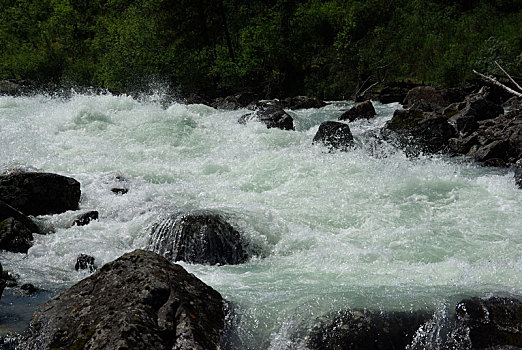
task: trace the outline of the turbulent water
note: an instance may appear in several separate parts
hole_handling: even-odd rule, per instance
[[[233,303],[236,317],[229,319],[230,343],[244,348],[283,349],[300,347],[304,335],[320,316],[342,309],[365,307],[386,310],[432,309],[443,320],[459,298],[494,293],[522,294],[522,191],[515,187],[512,170],[479,167],[460,159],[429,157],[409,158],[385,143],[374,142],[367,135],[383,126],[399,104],[377,105],[377,119],[350,123],[358,147],[350,152],[332,152],[311,142],[320,122],[335,119],[352,103],[334,103],[320,109],[288,111],[295,118],[296,131],[269,129],[257,121],[241,125],[236,120],[247,111],[219,111],[206,106],[159,103],[161,95],[137,99],[127,96],[97,95],[74,95],[69,98],[43,96],[25,97],[0,97],[0,173],[18,168],[52,172],[74,177],[82,184],[81,210],[98,210],[101,218],[84,227],[69,227],[75,212],[39,217],[40,222],[55,229],[53,234],[37,237],[28,255],[0,252],[0,261],[5,268],[19,275],[19,280],[49,291],[44,298],[87,276],[74,270],[75,259],[80,252],[93,255],[100,266],[135,248],[147,248],[151,225],[170,214],[185,209],[219,209],[243,234],[254,257],[244,264],[235,266],[182,265]],[[15,298],[8,289],[0,305],[11,314],[11,327],[22,327],[16,316],[36,302],[30,298]],[[128,194],[118,196],[109,190],[114,187],[128,188]]]

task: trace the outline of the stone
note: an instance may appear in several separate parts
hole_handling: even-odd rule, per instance
[[[0,250],[18,253],[27,253],[29,249],[32,245],[33,237],[32,232],[21,222],[14,218],[10,217],[0,222]]]
[[[32,284],[28,283],[27,283],[20,286],[20,289],[24,294],[29,295],[35,294],[39,289]]]
[[[72,178],[50,173],[26,172],[15,172],[5,175],[0,175],[0,199],[6,203],[20,211],[26,215],[44,215],[61,213],[70,210],[77,210],[81,193],[79,182]]]
[[[34,314],[28,330],[20,344],[19,350],[40,349],[121,349],[190,350],[219,349],[224,322],[223,300],[220,294],[181,267],[152,252],[141,250],[135,250],[105,265],[95,273],[79,282],[49,301]]]
[[[259,98],[256,94],[248,92],[243,92],[232,95],[222,98],[216,98],[211,105],[213,107],[217,109],[234,110],[247,107],[250,104],[256,101]]]
[[[359,119],[371,119],[377,114],[371,101],[368,100],[352,108],[341,115],[338,119],[339,121],[348,120],[351,122]]]
[[[461,135],[468,135],[478,129],[478,122],[483,120],[496,118],[504,113],[503,108],[498,105],[491,102],[486,99],[479,96],[468,96],[467,100],[462,103],[461,104],[457,113],[450,117],[450,121]]]
[[[280,102],[283,108],[292,109],[298,109],[321,108],[327,105],[325,102],[318,99],[305,96],[297,96],[293,97],[286,98]]]
[[[278,128],[284,130],[294,130],[293,118],[281,108],[277,106],[270,106],[264,109],[260,109],[248,114],[241,116],[238,121],[241,124],[246,124],[246,122],[252,120],[259,121],[265,124],[269,128]]]
[[[448,122],[447,118],[439,114],[430,112],[424,112],[420,110],[411,109],[405,110],[396,110],[391,120],[387,122],[381,132],[383,137],[400,147],[405,149],[408,153],[413,155],[419,152],[434,153],[443,151],[447,148],[449,139],[456,136],[455,130]]]
[[[431,313],[424,311],[402,312],[371,311],[365,309],[361,310],[345,310],[325,317],[313,328],[308,337],[307,347],[312,350],[329,349],[343,350],[362,349],[366,350],[399,349],[405,349],[412,341],[417,330],[432,317]]]
[[[0,201],[0,222],[8,218],[13,218],[24,225],[27,229],[34,233],[42,234],[43,233],[38,225],[30,218],[11,206],[1,200]]]
[[[172,261],[182,261],[193,263],[213,265],[238,264],[245,262],[249,258],[243,247],[241,235],[234,227],[229,224],[221,214],[212,211],[202,210],[192,210],[194,211],[181,212],[171,215],[154,226],[151,233],[150,248]]]
[[[450,337],[454,344],[451,348],[460,349],[483,349],[513,347],[518,348],[522,347],[522,301],[516,298],[500,297],[481,298],[473,297],[474,298],[465,299],[458,303],[455,310],[455,324]]]
[[[439,111],[449,104],[448,98],[446,99],[441,90],[431,86],[418,86],[408,91],[405,98],[403,102],[404,108],[413,108],[421,110],[426,112]]]
[[[95,264],[95,258],[89,255],[84,254],[80,254],[77,258],[76,264],[75,265],[75,269],[76,271],[83,270],[89,270],[89,272],[93,272],[98,268]]]
[[[110,191],[114,193],[119,195],[123,195],[128,193],[128,189],[124,188],[111,188],[111,190]]]
[[[4,289],[6,285],[6,281],[3,276],[4,276],[3,269],[1,263],[0,264],[0,299],[1,297]]]
[[[93,220],[98,220],[99,215],[98,211],[89,211],[84,213],[77,216],[76,217],[73,221],[73,226],[83,226],[87,225]]]
[[[344,123],[332,121],[327,121],[320,124],[319,128],[313,140],[313,144],[321,143],[327,147],[331,150],[337,149],[336,150],[346,151],[354,146],[354,139],[350,129],[348,125]]]

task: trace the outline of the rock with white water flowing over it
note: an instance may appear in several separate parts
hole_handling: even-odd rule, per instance
[[[351,148],[354,144],[354,139],[348,124],[332,121],[327,121],[322,123],[321,123],[317,132],[313,139],[313,143],[321,143],[332,150],[333,149],[337,149],[342,151],[346,151]]]
[[[135,250],[106,265],[89,277],[77,283],[64,292],[47,302],[33,317],[27,334],[19,346],[19,350],[80,349],[120,349],[157,350],[166,349],[193,350],[219,349],[224,321],[223,300],[220,294],[178,265],[172,264],[164,258],[152,252],[141,250]]]
[[[515,172],[514,176],[515,178],[515,182],[518,187],[522,189],[522,159],[521,159],[517,161],[515,168]]]
[[[199,210],[182,212],[171,215],[153,227],[151,234],[151,249],[173,261],[182,261],[203,264],[239,264],[245,262],[248,258],[243,246],[240,233],[226,221],[222,215],[211,211]]]
[[[76,271],[83,270],[89,270],[89,272],[93,272],[98,268],[95,264],[95,258],[89,255],[84,254],[80,254],[77,258],[77,260],[75,265],[75,269]]]
[[[352,108],[341,115],[337,120],[345,120],[354,121],[358,119],[371,119],[377,114],[371,101],[368,100]]]
[[[386,123],[381,133],[386,139],[390,140],[411,154],[415,154],[420,151],[430,153],[435,153],[443,150],[447,147],[449,139],[455,136],[455,130],[448,122],[447,117],[430,112],[426,112],[416,109],[408,109],[406,110],[396,110],[393,115],[392,119]]]
[[[27,215],[43,215],[61,213],[70,210],[77,210],[81,193],[79,182],[72,178],[50,173],[26,172],[15,172],[5,175],[0,175],[0,199],[23,213]]]
[[[93,220],[98,220],[99,215],[98,211],[89,211],[84,213],[77,216],[76,217],[73,222],[73,225],[79,226],[83,226],[87,225]]]
[[[294,130],[293,118],[288,114],[279,106],[275,105],[276,106],[271,106],[257,110],[254,112],[241,116],[238,121],[240,124],[244,124],[248,121],[252,120],[259,121],[265,124],[269,128],[278,128],[284,130]]]
[[[493,297],[484,299],[475,297],[463,300],[457,304],[455,312],[455,324],[450,337],[452,349],[491,349],[522,348],[522,300],[514,298],[500,297]]]
[[[332,349],[343,350],[365,350],[404,349],[412,342],[416,331],[432,317],[432,313],[424,311],[408,312],[395,312],[360,310],[346,310],[324,317],[320,322],[310,333],[308,337],[308,348],[312,350]]]

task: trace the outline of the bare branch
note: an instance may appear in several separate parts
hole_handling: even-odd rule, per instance
[[[494,78],[480,73],[475,70],[473,70],[474,73],[478,75],[482,78],[502,88],[510,93],[514,94],[515,96],[520,97],[522,98],[522,92],[518,92],[510,88],[499,82]]]
[[[496,60],[495,63],[501,70],[513,83],[517,88],[518,89],[522,92],[522,87],[506,72],[500,65]]]

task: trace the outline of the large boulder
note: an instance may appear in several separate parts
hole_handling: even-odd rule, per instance
[[[281,101],[282,108],[293,109],[301,109],[316,108],[320,108],[326,106],[325,102],[318,99],[305,96],[297,96],[293,97],[286,98]]]
[[[348,125],[344,123],[332,121],[326,121],[321,123],[317,132],[313,140],[313,144],[320,143],[324,145],[332,150],[337,149],[337,150],[346,151],[353,147],[354,143],[354,139],[350,129]]]
[[[203,264],[239,264],[245,262],[248,258],[247,254],[244,249],[240,233],[226,221],[224,217],[218,213],[204,210],[194,210],[186,212],[181,212],[171,215],[153,227],[151,234],[150,246],[152,250],[164,256],[172,261],[182,261]]]
[[[439,111],[449,104],[448,98],[446,98],[441,90],[431,86],[419,86],[409,90],[403,102],[404,108],[413,108],[428,112]]]
[[[405,148],[408,153],[416,154],[420,151],[430,153],[435,153],[445,150],[448,144],[448,140],[455,136],[455,130],[448,122],[447,118],[441,115],[430,112],[425,112],[415,109],[408,109],[406,110],[396,110],[391,120],[387,122],[381,132],[384,137],[396,144],[400,147]]]
[[[21,222],[14,218],[10,217],[0,222],[0,250],[18,253],[27,253],[29,249],[32,245],[33,237],[32,232]]]
[[[424,311],[408,312],[399,312],[371,311],[365,310],[346,310],[323,318],[317,326],[313,328],[308,337],[308,347],[312,350],[328,349],[345,350],[363,350],[405,349],[412,341],[415,334],[419,328],[431,318],[432,314]]]
[[[280,107],[277,105],[259,109],[251,113],[241,116],[238,121],[241,124],[246,124],[246,122],[252,120],[259,121],[265,124],[269,128],[278,128],[284,130],[294,130],[293,118]]]
[[[0,200],[0,222],[5,220],[9,218],[13,218],[20,222],[29,230],[33,233],[42,233],[40,229],[36,223],[30,218],[8,204]]]
[[[349,110],[343,113],[337,120],[349,120],[350,122],[354,121],[358,119],[369,119],[373,118],[376,114],[374,107],[371,102],[368,100],[353,107]]]
[[[26,172],[15,172],[5,175],[0,175],[0,199],[27,215],[43,215],[61,213],[70,210],[77,210],[81,193],[79,182],[72,178],[50,173]]]
[[[459,135],[466,136],[477,130],[480,121],[496,118],[504,113],[504,111],[502,107],[486,99],[479,95],[470,95],[462,102],[453,104],[447,107],[443,112],[445,116],[449,117],[450,123],[454,125]]]
[[[19,346],[20,350],[39,349],[45,350],[54,349],[168,349],[190,350],[219,349],[221,334],[224,324],[223,300],[220,294],[184,270],[181,266],[172,264],[164,258],[152,252],[135,250],[106,265],[89,277],[79,282],[45,304],[32,318],[28,333]]]
[[[455,324],[450,337],[454,349],[494,349],[522,348],[522,300],[514,298],[500,297],[483,298],[474,297],[472,298],[463,300],[457,304],[455,312]]]

